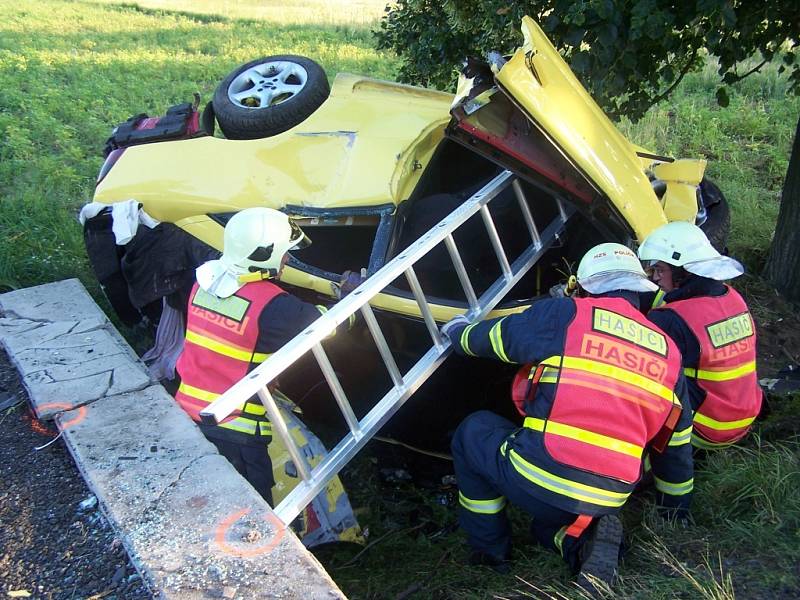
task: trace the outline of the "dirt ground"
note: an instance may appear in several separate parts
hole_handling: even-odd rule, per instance
[[[22,398],[23,403],[0,412],[0,593],[3,597],[51,600],[135,600],[151,598],[123,548],[85,484],[65,446],[60,439],[42,450],[34,450],[53,439],[57,433],[52,426],[34,420],[27,406],[27,395],[5,353],[0,350],[0,403],[13,397]]]

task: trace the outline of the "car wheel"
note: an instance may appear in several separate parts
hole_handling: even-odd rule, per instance
[[[726,252],[727,241],[730,230],[731,217],[729,204],[721,191],[716,184],[704,178],[700,184],[700,199],[702,204],[701,213],[705,210],[705,217],[699,225],[715,248],[722,253]]]
[[[292,128],[310,116],[328,97],[330,90],[324,70],[311,59],[290,55],[281,55],[257,59],[241,66],[229,74],[216,89],[213,99],[213,107],[218,124],[228,139],[253,139],[272,136]]]

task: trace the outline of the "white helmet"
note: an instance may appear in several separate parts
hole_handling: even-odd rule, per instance
[[[599,294],[619,289],[640,292],[656,291],[659,287],[654,283],[649,281],[639,261],[633,251],[618,243],[602,243],[589,250],[580,261],[577,273],[577,279],[582,288],[593,294]]]
[[[284,213],[270,208],[256,207],[242,210],[233,216],[225,227],[222,259],[209,261],[198,268],[196,272],[198,283],[203,289],[219,297],[229,297],[245,284],[249,274],[255,273],[258,280],[277,276],[280,271],[283,259],[287,252],[291,250],[307,247],[310,241],[299,227]]]
[[[674,221],[661,226],[650,233],[643,242],[638,251],[639,258],[644,261],[660,261],[678,267],[682,267],[688,272],[720,281],[737,277],[744,272],[742,265],[736,260],[721,255],[712,245],[703,231],[697,226],[691,223],[682,221]]]

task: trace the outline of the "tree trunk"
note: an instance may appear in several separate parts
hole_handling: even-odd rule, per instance
[[[764,272],[764,277],[789,301],[800,302],[800,121],[799,119],[781,199],[781,203],[774,236]]]

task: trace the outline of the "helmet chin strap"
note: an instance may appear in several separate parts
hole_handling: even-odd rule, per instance
[[[249,273],[238,275],[238,283],[247,283],[259,281],[272,279],[277,277],[278,273],[277,269],[267,269]]]

